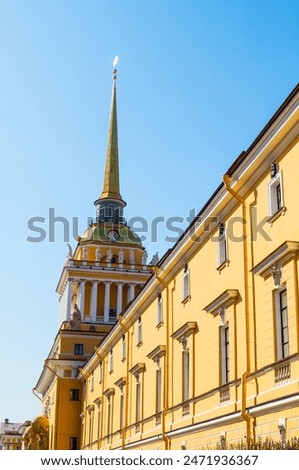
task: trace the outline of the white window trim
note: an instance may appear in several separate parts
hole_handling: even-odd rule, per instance
[[[140,317],[138,317],[137,324],[137,346],[141,345],[142,343],[142,318]]]
[[[109,355],[109,373],[112,373],[113,371],[113,349],[111,349]]]
[[[183,273],[182,280],[182,303],[186,303],[191,298],[190,293],[190,271],[188,267]]]
[[[122,356],[121,359],[122,361],[126,360],[126,338],[125,333],[122,337],[122,341],[121,350],[122,354],[120,355]]]
[[[276,360],[280,360],[285,359],[289,356],[290,352],[289,347],[290,349],[290,342],[288,345],[288,353],[286,357],[283,357],[282,333],[281,324],[281,318],[280,299],[280,295],[285,289],[286,291],[286,296],[288,292],[286,285],[286,283],[279,288],[275,290],[274,295],[275,316],[276,342]],[[288,336],[289,334],[289,317],[288,319]],[[287,310],[288,308],[288,302],[287,303]],[[288,300],[288,296],[287,299]]]
[[[99,383],[102,383],[103,379],[103,363],[104,362],[100,361],[99,370]]]
[[[227,232],[225,224],[223,224],[224,232],[221,236],[220,233],[220,228],[219,230],[217,246],[218,252],[218,268],[216,269],[220,270],[227,265],[228,265],[229,261],[228,254],[228,247]],[[223,253],[224,250],[224,255]]]
[[[94,371],[92,371],[91,374],[91,387],[90,385],[91,393],[94,389]]]
[[[163,324],[163,301],[162,297],[158,297],[157,302],[157,317],[156,319],[157,323],[157,327]]]
[[[284,214],[286,209],[284,203],[283,179],[282,170],[279,170],[276,174],[270,181],[268,184],[268,201],[269,217],[270,221],[274,219],[279,214]],[[281,202],[281,206],[282,207],[278,208],[277,201],[277,193],[276,193],[278,185],[280,185]]]
[[[229,383],[230,379],[229,374],[229,370],[227,371],[226,353],[225,334],[226,329],[228,328],[228,333],[229,331],[229,326],[228,322],[225,322],[221,327],[220,337],[221,341],[220,349],[221,355],[221,385],[225,385],[225,384]],[[229,353],[228,359],[230,360],[230,355]]]

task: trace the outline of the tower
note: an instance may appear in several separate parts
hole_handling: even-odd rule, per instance
[[[81,426],[80,415],[82,395],[82,383],[76,379],[80,369],[94,352],[94,348],[109,332],[128,303],[132,301],[152,273],[151,266],[147,266],[147,254],[139,238],[128,226],[123,215],[123,210],[126,205],[120,193],[120,186],[117,121],[116,84],[117,73],[114,60],[113,81],[103,188],[99,198],[95,201],[96,217],[81,237],[77,238],[77,244],[74,253],[70,245],[68,255],[60,276],[56,291],[59,296],[59,329],[34,391],[43,403],[43,414],[47,419],[48,449],[79,449]],[[39,448],[31,429],[33,437],[27,448]]]

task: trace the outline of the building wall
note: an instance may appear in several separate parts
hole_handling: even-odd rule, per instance
[[[299,376],[298,345],[299,332],[298,271],[299,228],[297,202],[299,198],[297,175],[299,149],[298,132],[293,127],[298,121],[298,110],[291,123],[277,118],[253,146],[245,163],[241,162],[230,179],[228,188],[221,187],[195,229],[198,240],[188,232],[157,267],[156,272],[83,368],[81,379],[87,381],[82,412],[84,416],[82,448],[194,449],[234,443],[248,438],[271,437],[281,439],[299,436],[298,424],[299,410],[298,380]],[[284,359],[278,352],[277,294],[287,288],[286,294],[289,341],[288,352]],[[269,218],[269,185],[271,181],[270,169],[273,162],[279,165],[284,206]],[[225,262],[219,265],[219,224],[224,224],[227,238]],[[163,320],[157,325],[158,302],[162,302]],[[274,267],[279,267],[279,286],[275,285]],[[122,356],[124,334],[126,339],[126,358]],[[124,415],[121,422],[120,415],[122,406]],[[111,350],[113,354],[113,367],[111,367]]]

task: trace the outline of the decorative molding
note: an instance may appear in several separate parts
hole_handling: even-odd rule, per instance
[[[240,296],[239,291],[236,289],[229,289],[225,291],[219,296],[204,308],[205,311],[215,316],[219,314],[221,318],[223,317],[224,313],[224,309],[226,308],[235,302]]]
[[[117,387],[121,388],[125,386],[126,384],[126,377],[122,377],[116,381],[115,384]]]
[[[177,330],[171,335],[172,338],[177,340],[180,342],[184,342],[188,336],[189,336],[197,330],[197,322],[187,322],[181,327]]]
[[[276,264],[271,267],[270,268],[270,274],[272,275],[274,282],[275,289],[276,288],[280,288],[281,286],[282,271],[282,267],[281,266]]]
[[[94,412],[95,406],[93,405],[88,405],[86,409],[90,415],[92,412],[93,410]]]
[[[255,276],[257,274],[265,278],[269,277],[272,273],[271,274],[271,270],[274,266],[278,266],[282,267],[291,259],[296,256],[299,249],[299,242],[291,241],[286,241],[254,267],[253,267],[252,271]]]
[[[159,345],[152,351],[146,356],[150,359],[151,359],[156,362],[159,359],[166,354],[166,346],[164,345]]]
[[[138,363],[128,371],[131,373],[135,376],[137,376],[141,373],[145,371],[145,363]]]
[[[267,402],[248,408],[248,412],[254,417],[264,415],[268,415],[272,413],[280,411],[284,411],[289,408],[296,408],[299,404],[299,393],[294,394],[294,395],[272,401]]]
[[[108,398],[115,394],[115,389],[113,388],[110,388],[106,389],[103,393],[106,397]]]

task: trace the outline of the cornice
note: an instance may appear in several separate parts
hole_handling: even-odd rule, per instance
[[[115,389],[112,387],[108,388],[102,393],[107,397],[109,397],[114,395],[115,393]]]
[[[278,411],[296,407],[299,405],[299,395],[297,392],[296,394],[280,399],[267,402],[251,407],[248,410],[249,414],[255,417],[276,412]]]
[[[116,381],[115,384],[117,387],[121,388],[125,386],[126,384],[126,377],[122,377]]]
[[[148,358],[153,360],[156,361],[166,354],[166,346],[164,345],[159,345],[152,351],[147,355]]]
[[[252,270],[253,274],[258,274],[264,278],[270,276],[270,270],[273,266],[278,264],[282,266],[288,262],[292,258],[296,255],[299,249],[299,242],[291,241],[286,241],[255,266],[254,266]]]
[[[76,282],[78,279],[88,281],[93,281],[104,282],[109,281],[129,278],[133,278],[136,284],[143,284],[153,275],[153,271],[139,270],[119,270],[107,268],[102,268],[100,271],[98,268],[94,268],[84,267],[76,268],[72,267],[64,267],[59,280],[56,290],[57,293],[61,295],[65,289],[67,283],[69,279]]]
[[[187,322],[181,327],[177,330],[171,335],[172,338],[177,340],[181,342],[197,330],[197,322]]]
[[[226,307],[226,308],[230,305],[236,301],[239,296],[240,295],[238,290],[236,289],[228,289],[230,290],[226,290],[221,294],[214,300],[203,309],[204,310],[208,313],[212,314],[214,316],[218,314],[221,308]]]
[[[129,372],[136,376],[145,371],[145,363],[138,363],[130,369]]]

